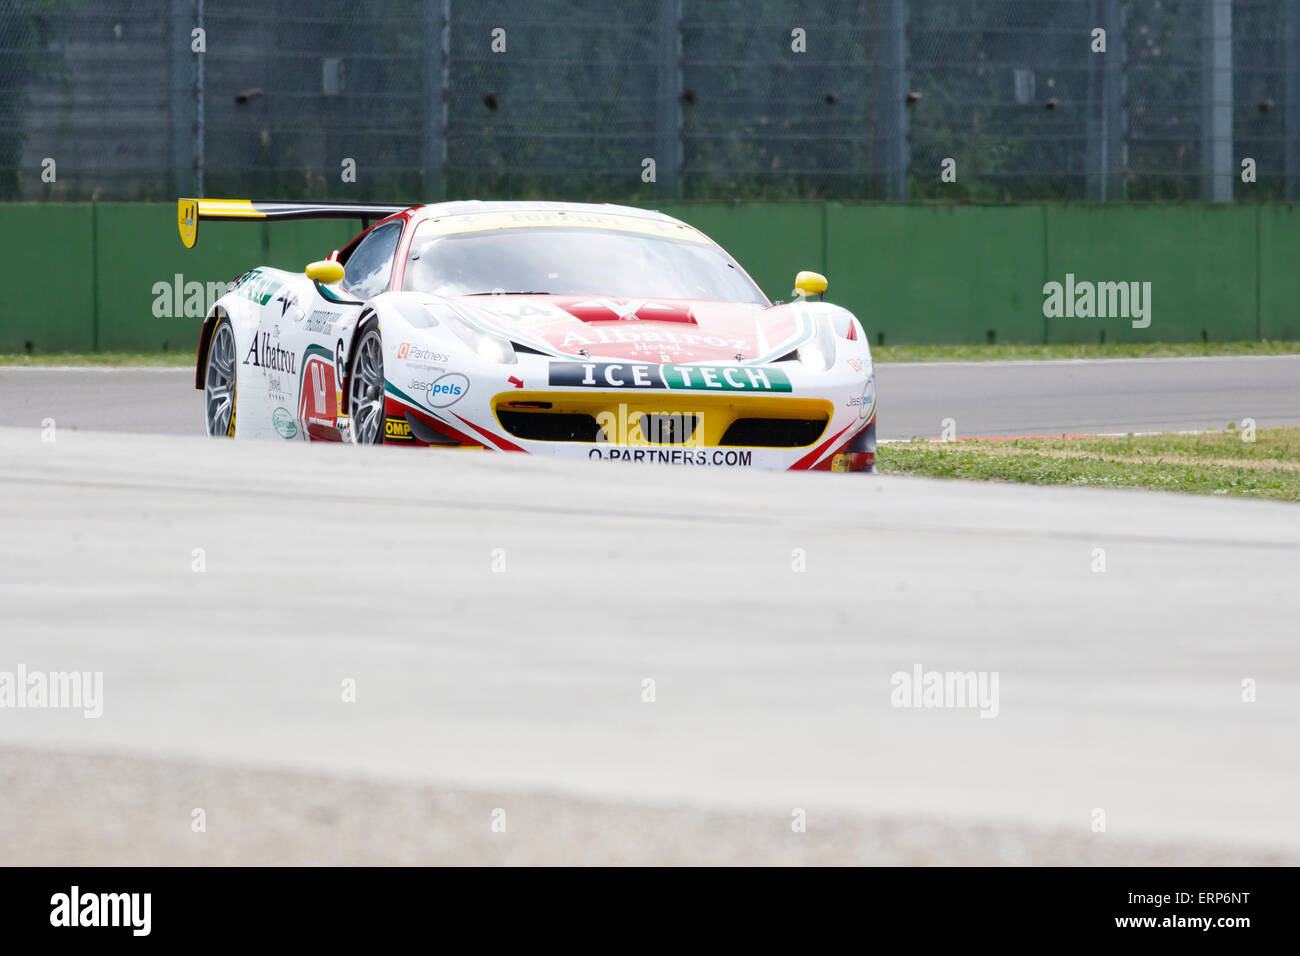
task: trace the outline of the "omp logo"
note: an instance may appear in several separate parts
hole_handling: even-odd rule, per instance
[[[1050,281],[1043,286],[1043,316],[1050,318],[1129,318],[1133,328],[1144,329],[1151,325],[1152,282],[1106,282],[1076,281],[1073,273],[1066,273],[1065,283]]]
[[[127,927],[136,937],[148,936],[151,931],[151,893],[82,893],[78,885],[73,885],[68,893],[56,893],[50,899],[51,906],[50,925],[54,927]]]
[[[550,366],[549,383],[554,386],[575,387],[669,389],[694,390],[788,392],[792,387],[784,372],[778,369],[746,366],[660,365],[625,363],[555,363]]]
[[[412,440],[411,427],[405,420],[392,418],[385,418],[385,439],[389,441],[399,442]]]

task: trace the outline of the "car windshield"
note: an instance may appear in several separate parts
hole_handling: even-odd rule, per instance
[[[709,242],[657,236],[630,231],[584,227],[523,227],[440,234],[424,223],[414,236],[404,278],[404,289],[446,296],[516,293],[693,299],[768,304],[760,291],[722,251]]]

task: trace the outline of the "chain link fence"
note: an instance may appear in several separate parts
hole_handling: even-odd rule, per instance
[[[1300,0],[743,0],[166,0],[0,0],[0,199],[168,199],[180,194],[387,200],[536,197],[648,202],[670,198],[1237,200],[1300,198]]]

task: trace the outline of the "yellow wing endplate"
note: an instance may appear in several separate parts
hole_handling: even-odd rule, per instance
[[[197,240],[197,201],[190,199],[178,199],[178,227],[182,243],[187,248],[193,248]]]
[[[249,200],[198,199],[180,198],[178,202],[178,228],[183,245],[187,248],[193,248],[197,241],[198,223],[200,219],[222,219],[240,221],[262,220],[268,218],[267,213],[260,210]]]
[[[368,225],[372,221],[385,218],[411,207],[404,205],[353,203],[322,203],[279,201],[259,201],[240,199],[179,198],[178,203],[178,229],[182,243],[187,248],[193,248],[197,241],[198,224],[200,220],[255,221],[322,219],[357,219]]]

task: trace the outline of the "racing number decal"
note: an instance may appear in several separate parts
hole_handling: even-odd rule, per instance
[[[313,409],[318,415],[328,414],[326,382],[322,373],[322,363],[312,363],[311,368],[311,383],[314,402]]]
[[[315,353],[307,355],[300,391],[298,418],[303,424],[309,439],[339,441],[337,427],[336,384],[333,364],[326,349],[317,347]]]

